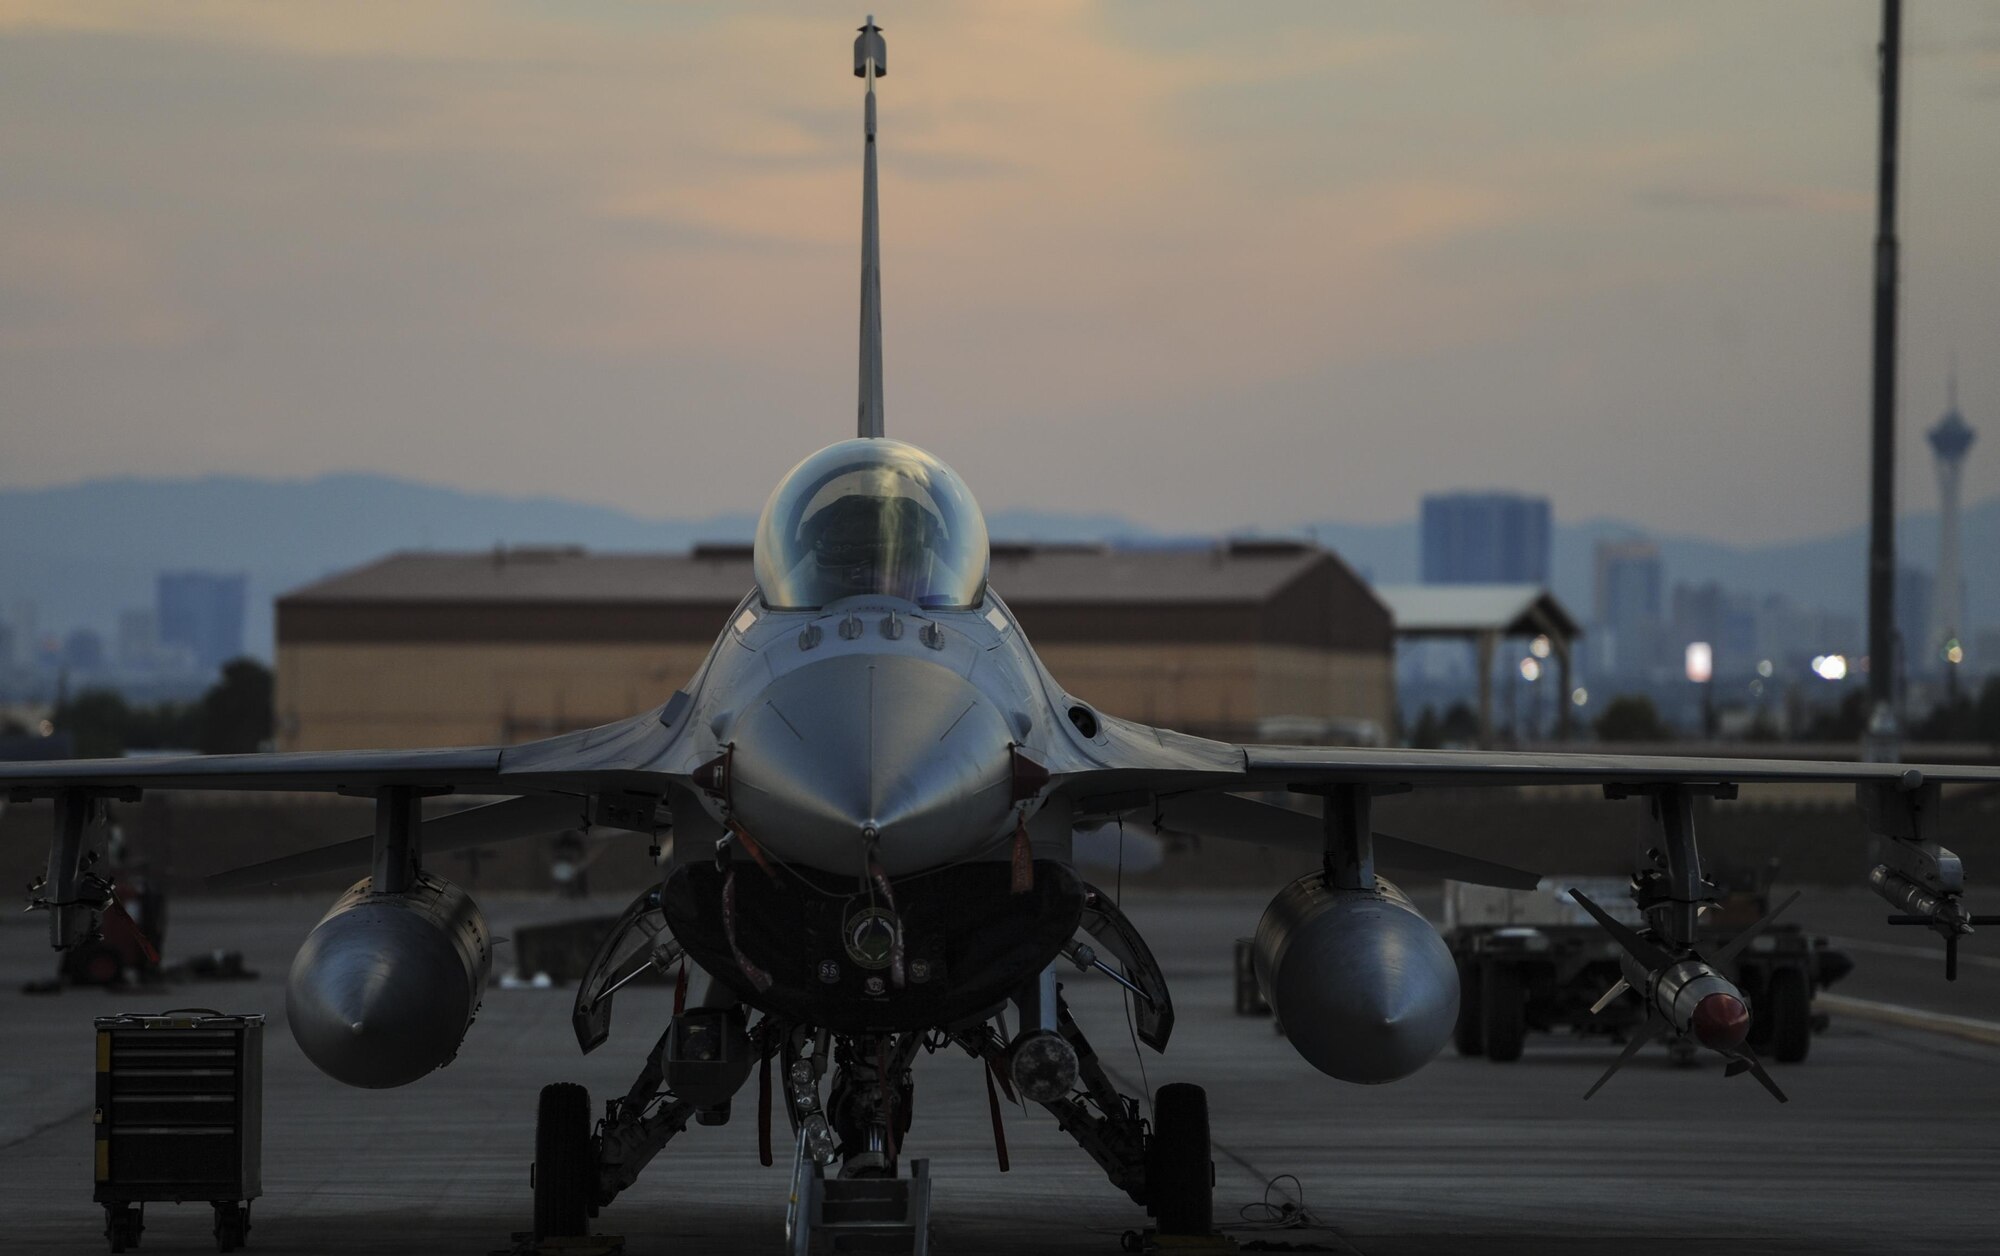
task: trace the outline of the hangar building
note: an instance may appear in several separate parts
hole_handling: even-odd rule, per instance
[[[511,743],[617,720],[660,703],[692,675],[753,580],[749,545],[699,545],[687,554],[589,553],[577,548],[503,548],[477,553],[402,552],[282,595],[276,606],[278,747],[283,750]],[[1234,541],[1203,547],[1130,549],[1072,545],[994,545],[990,584],[1006,600],[1047,665],[1071,692],[1110,713],[1215,736],[1367,740],[1369,728],[1388,730],[1394,708],[1394,632],[1389,610],[1337,555],[1298,542]]]

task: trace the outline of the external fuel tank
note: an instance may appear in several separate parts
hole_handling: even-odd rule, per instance
[[[1299,878],[1275,897],[1258,924],[1253,949],[1257,978],[1293,1046],[1313,1067],[1340,1080],[1368,1084],[1390,1082],[1411,1074],[1433,1058],[1453,1032],[1460,995],[1455,965],[1443,940],[1397,887],[1377,876],[1377,891],[1332,889],[1318,871]]]
[[[439,877],[423,872],[408,893],[376,894],[365,877],[338,899],[302,945],[291,968],[287,988],[287,1014],[293,1036],[309,1059],[330,1077],[358,1088],[404,1086],[452,1060],[477,1010],[491,970],[492,942],[484,917],[464,890]]]

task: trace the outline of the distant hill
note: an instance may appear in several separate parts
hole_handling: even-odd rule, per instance
[[[682,549],[699,540],[748,540],[755,515],[737,512],[696,519],[649,519],[607,507],[567,499],[480,494],[374,474],[335,474],[297,481],[220,476],[189,479],[107,478],[52,488],[0,490],[0,612],[10,615],[18,601],[34,601],[44,631],[89,625],[110,636],[119,609],[151,605],[154,576],[163,569],[194,568],[248,573],[252,608],[247,640],[259,653],[269,653],[271,599],[287,589],[401,548],[483,549],[497,544],[566,543],[607,551]],[[1670,581],[1717,579],[1732,587],[1785,593],[1804,603],[1859,614],[1865,535],[1858,531],[1783,546],[1735,547],[1699,538],[1659,536]],[[1413,521],[1379,525],[1326,522],[1301,527],[1377,582],[1404,582],[1417,576],[1417,530]],[[1111,539],[1137,544],[1172,543],[1172,536],[1112,515],[999,510],[988,519],[995,538],[1026,540]],[[1973,625],[2000,623],[2000,497],[1968,510],[1965,543]],[[1591,589],[1591,548],[1597,539],[1641,531],[1616,520],[1591,520],[1557,525],[1554,581],[1559,595],[1587,615]],[[1935,515],[1907,516],[1901,527],[1902,550],[1915,565],[1933,567],[1938,541]]]

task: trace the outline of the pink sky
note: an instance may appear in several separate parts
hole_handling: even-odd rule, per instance
[[[1873,3],[1112,5],[1018,2],[881,9],[892,69],[881,90],[888,430],[952,460],[988,506],[1107,511],[1173,530],[1407,517],[1427,490],[1498,486],[1550,494],[1563,517],[1616,514],[1657,528],[1749,542],[1799,537],[1864,520],[1876,8]],[[0,3],[0,396],[6,435],[0,483],[31,486],[111,474],[389,472],[476,489],[580,497],[660,516],[755,509],[784,467],[853,427],[861,86],[847,74],[853,25],[822,3],[757,6]],[[2000,160],[2000,5],[1915,2],[1907,22],[1903,491],[1910,509],[1936,501],[1920,431],[1942,408],[1947,358],[1956,352],[1966,415],[1989,434],[1966,471],[1970,500],[2000,489]]]

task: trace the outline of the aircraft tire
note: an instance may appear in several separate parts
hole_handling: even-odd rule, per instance
[[[1772,1018],[1771,1049],[1775,1060],[1785,1063],[1798,1063],[1807,1059],[1811,1044],[1811,991],[1804,974],[1794,969],[1782,969],[1771,974],[1767,1003]]]
[[[588,1233],[587,1221],[595,1163],[591,1147],[591,1126],[588,1090],[579,1084],[559,1083],[544,1086],[539,1097],[533,1182],[534,1198],[534,1232],[537,1238],[582,1237]]]
[[[1476,962],[1461,961],[1458,966],[1460,987],[1459,1013],[1454,1032],[1454,1041],[1459,1056],[1478,1057],[1485,1053],[1480,967]]]
[[[1215,1175],[1211,1154],[1209,1112],[1204,1087],[1178,1082],[1161,1086],[1155,1096],[1153,1134],[1147,1145],[1146,1195],[1160,1235],[1207,1236],[1213,1231],[1213,1195]]]
[[[1518,969],[1504,962],[1485,965],[1481,978],[1482,1038],[1487,1058],[1498,1063],[1514,1062],[1521,1057],[1525,1039],[1525,994]]]
[[[1775,1019],[1768,974],[1756,974],[1746,971],[1738,984],[1749,1003],[1752,1013],[1752,1019],[1746,1042],[1758,1054],[1770,1054]]]

